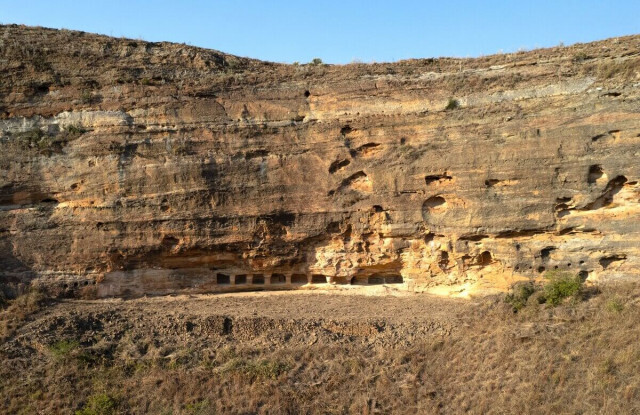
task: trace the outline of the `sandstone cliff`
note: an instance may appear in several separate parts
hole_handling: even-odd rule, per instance
[[[378,283],[410,290],[461,293],[503,289],[516,280],[537,278],[550,269],[569,270],[591,280],[630,279],[640,277],[640,163],[640,35],[581,45],[469,59],[424,59],[385,64],[289,65],[261,62],[179,44],[157,43],[14,25],[0,27],[0,284],[9,292],[32,282],[58,292],[75,292],[86,284],[102,295],[129,295],[308,286],[327,281],[337,286]]]

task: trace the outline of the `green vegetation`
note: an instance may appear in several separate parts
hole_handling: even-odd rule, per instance
[[[545,303],[555,307],[561,304],[565,299],[570,298],[579,299],[584,292],[583,281],[579,275],[575,275],[569,272],[550,271],[545,274],[546,283],[542,284],[537,284],[530,282],[514,285],[511,292],[505,296],[505,302],[512,306],[515,313],[527,306],[531,297],[535,295],[538,303],[543,304]]]
[[[458,100],[453,98],[450,98],[448,101],[447,105],[445,108],[445,110],[454,110],[459,108],[460,106],[460,104]]]
[[[617,298],[613,298],[606,302],[606,307],[609,312],[615,313],[619,313],[623,311],[624,307],[623,303]]]
[[[318,58],[314,58],[311,62],[312,65],[322,65],[323,63],[322,59]]]
[[[211,406],[208,400],[204,400],[196,403],[190,404],[185,405],[185,410],[187,414],[192,415],[203,415],[211,413],[210,407]]]
[[[86,404],[82,409],[75,412],[75,415],[109,415],[116,414],[117,404],[116,400],[108,394],[102,393],[91,395],[88,399]]]
[[[584,52],[579,52],[574,55],[572,60],[573,60],[574,63],[580,63],[585,61],[589,59],[589,56]]]
[[[60,360],[66,359],[74,349],[78,348],[79,344],[77,341],[69,340],[62,340],[56,342],[49,346],[49,351],[51,352],[55,359]]]
[[[18,133],[14,133],[15,143],[24,149],[37,149],[41,154],[49,155],[54,152],[60,152],[69,137],[76,134],[75,129],[73,135],[67,131],[60,135],[53,135],[46,133],[37,127],[31,128],[33,129]],[[84,130],[77,130],[78,133]]]
[[[92,93],[91,92],[87,90],[83,90],[81,94],[81,102],[84,104],[88,104],[92,103],[93,99]]]
[[[536,292],[536,288],[534,284],[530,282],[522,284],[516,285],[511,293],[507,294],[504,300],[513,307],[514,312],[519,311],[526,306],[529,298]]]
[[[86,128],[85,130],[81,125],[70,125],[66,127],[66,131],[69,135],[74,136],[78,136],[87,132]]]
[[[545,274],[545,278],[549,280],[544,286],[544,296],[546,303],[555,306],[559,305],[564,299],[571,297],[577,298],[582,290],[582,281],[580,276],[572,274],[568,272],[562,272],[550,271]]]
[[[233,372],[242,373],[250,378],[277,379],[282,374],[289,370],[289,368],[287,364],[278,361],[264,360],[256,361],[237,358],[228,362],[222,369],[223,372]]]

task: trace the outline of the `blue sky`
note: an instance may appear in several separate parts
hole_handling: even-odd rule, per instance
[[[238,55],[280,62],[307,62],[317,56],[327,63],[347,63],[354,60],[383,62],[409,58],[449,56],[468,57],[557,45],[562,42],[566,45],[624,35],[640,33],[640,0],[483,0],[471,1],[461,0],[419,1],[415,0],[365,1],[348,0],[307,1],[250,0],[244,1],[211,1],[67,0],[0,0],[0,23],[16,23],[77,30],[156,41],[166,40],[215,49]]]

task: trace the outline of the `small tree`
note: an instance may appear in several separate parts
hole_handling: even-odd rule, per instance
[[[323,63],[322,59],[318,58],[314,58],[311,63],[314,65],[319,65],[323,64]]]

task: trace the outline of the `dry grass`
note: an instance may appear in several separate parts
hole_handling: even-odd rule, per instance
[[[47,298],[45,294],[36,289],[32,289],[13,300],[7,300],[3,298],[0,304],[0,341],[3,341],[14,333],[17,328],[19,328],[30,315],[40,310],[47,303]]]
[[[601,63],[598,68],[598,77],[605,80],[615,78],[620,78],[624,80],[630,80],[638,77],[640,73],[640,58],[629,58],[624,60],[614,60]]]
[[[469,313],[457,317],[457,328],[448,335],[425,336],[414,343],[386,343],[374,337],[348,336],[339,341],[323,340],[307,345],[262,343],[249,340],[191,341],[174,339],[170,354],[129,357],[147,346],[163,343],[163,336],[141,338],[125,327],[111,347],[100,347],[110,335],[93,330],[88,338],[66,331],[68,339],[36,334],[21,339],[23,347],[48,341],[48,345],[32,359],[3,357],[0,385],[2,413],[65,413],[74,412],[90,414],[92,409],[106,407],[112,413],[191,414],[235,413],[248,414],[286,413],[357,414],[390,413],[531,413],[546,414],[569,413],[640,413],[640,315],[640,287],[636,285],[604,287],[601,293],[582,302],[565,302],[555,307],[531,301],[516,314],[502,297],[484,299]],[[262,335],[274,337],[281,329],[275,330]]]

